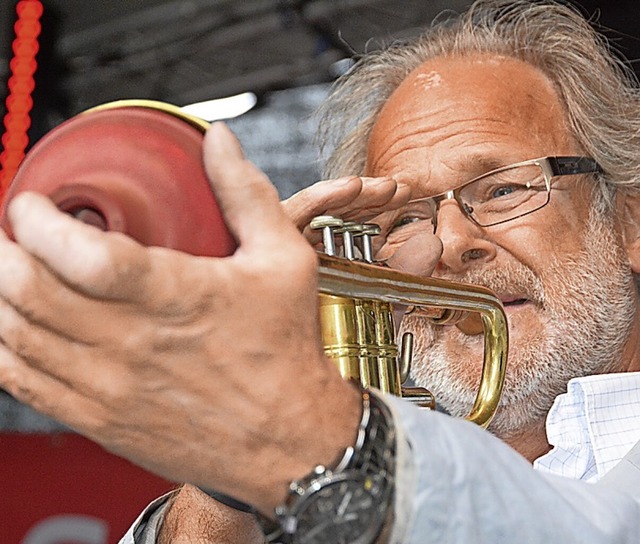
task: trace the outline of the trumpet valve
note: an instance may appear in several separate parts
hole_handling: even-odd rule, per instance
[[[318,230],[322,231],[324,251],[327,255],[336,256],[335,236],[336,230],[340,228],[344,225],[344,221],[335,217],[327,215],[322,216],[318,216],[312,219],[310,223],[310,228],[313,230]]]

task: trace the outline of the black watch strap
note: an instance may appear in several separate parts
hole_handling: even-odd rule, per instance
[[[247,504],[222,493],[207,488],[199,487],[200,490],[210,497],[219,502],[237,510],[248,513],[255,513],[255,509],[251,506]]]

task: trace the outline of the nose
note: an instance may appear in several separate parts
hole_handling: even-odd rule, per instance
[[[453,199],[441,201],[438,216],[436,234],[443,244],[443,252],[436,271],[460,274],[473,267],[490,262],[496,255],[496,249],[495,244],[485,237],[484,229],[476,224],[465,215]]]

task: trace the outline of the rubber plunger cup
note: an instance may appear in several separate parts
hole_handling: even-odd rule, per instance
[[[11,235],[6,213],[9,202],[22,191],[35,191],[47,195],[61,210],[101,229],[125,233],[145,245],[167,247],[196,255],[221,257],[232,254],[237,245],[227,228],[204,171],[202,156],[202,141],[207,126],[205,122],[182,113],[179,109],[164,103],[148,101],[122,101],[104,105],[79,115],[58,126],[42,138],[27,155],[11,183],[4,202],[0,224]]]

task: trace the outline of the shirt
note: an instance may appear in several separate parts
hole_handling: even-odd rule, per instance
[[[623,473],[620,479],[635,483],[627,487],[607,482],[593,484],[575,479],[583,476],[592,481],[621,459],[631,446],[640,426],[640,411],[634,404],[640,382],[640,372],[574,379],[570,382],[567,394],[559,397],[548,416],[548,434],[555,448],[536,462],[537,471],[519,454],[501,441],[474,424],[439,413],[419,409],[397,398],[384,396],[391,409],[398,434],[395,519],[391,540],[392,544],[466,544],[470,542],[477,544],[547,544],[552,541],[567,544],[637,544],[640,539],[640,486]],[[155,523],[134,542],[147,544],[155,541]],[[136,523],[122,540],[120,544],[132,544]],[[580,436],[580,448],[572,448],[573,436]],[[624,438],[617,440],[617,432],[622,429]],[[623,424],[615,417],[622,414]]]
[[[571,380],[568,384],[567,393],[558,397],[549,413],[546,426],[548,439],[553,448],[548,454],[536,460],[533,465],[537,470],[591,482],[597,481],[622,459],[640,439],[640,372],[588,376]]]

